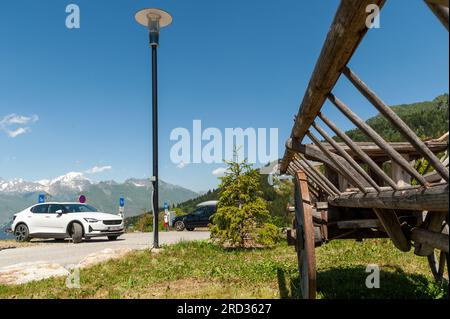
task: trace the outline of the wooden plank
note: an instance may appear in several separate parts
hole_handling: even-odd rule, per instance
[[[331,198],[327,201],[332,205],[342,207],[369,208],[396,209],[414,210],[435,211],[444,211],[448,212],[449,208],[449,193],[448,184],[442,184],[438,185],[435,185],[428,188],[418,188],[399,191],[384,191],[380,193],[369,193],[365,194],[359,193],[351,193],[343,194],[336,198]]]
[[[381,10],[386,0],[347,0],[341,2],[329,31],[305,94],[300,106],[292,132],[291,137],[301,142],[310,126],[322,107],[326,99],[326,95],[330,93],[340,76],[342,69],[349,61],[368,30],[366,23],[368,15],[366,11],[367,6],[372,4],[377,5]],[[293,154],[287,150],[281,166],[281,173],[285,172]]]
[[[431,246],[432,248],[440,250],[449,253],[449,236],[441,233],[428,231],[420,228],[413,228],[411,232],[411,239],[416,243],[423,245]]]
[[[395,212],[391,210],[381,209],[374,208],[373,211],[377,216],[381,223],[383,227],[396,247],[402,251],[407,252],[411,250],[411,245],[409,241],[406,237],[402,230],[401,225]]]

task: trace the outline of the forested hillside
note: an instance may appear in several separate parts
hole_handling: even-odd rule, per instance
[[[444,94],[437,97],[432,101],[428,101],[411,104],[406,104],[391,107],[413,131],[423,140],[427,139],[440,137],[449,130],[449,94]],[[381,114],[367,120],[368,124],[384,138],[388,141],[393,142],[397,142],[404,141],[404,139]],[[348,136],[353,140],[358,142],[369,141],[365,135],[359,129],[355,129],[347,132]]]

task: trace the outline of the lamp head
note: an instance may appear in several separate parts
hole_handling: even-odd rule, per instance
[[[143,9],[139,11],[135,14],[135,18],[138,23],[148,28],[149,32],[150,42],[150,46],[159,46],[159,37],[160,29],[169,25],[172,23],[173,19],[171,15],[163,10],[150,8],[151,9]]]

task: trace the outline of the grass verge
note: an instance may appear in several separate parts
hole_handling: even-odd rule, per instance
[[[293,248],[282,244],[270,249],[238,250],[225,250],[206,242],[191,242],[168,246],[158,254],[151,254],[147,251],[134,252],[119,260],[110,261],[81,271],[81,289],[68,289],[65,285],[65,278],[55,278],[18,286],[0,286],[0,298],[295,298],[300,297],[296,257]],[[375,239],[358,243],[354,241],[335,241],[317,249],[318,291],[318,298],[448,298],[448,285],[440,286],[434,283],[426,259],[396,250],[388,240]],[[368,264],[377,264],[380,268],[380,289],[366,289],[365,282],[367,275],[365,269]]]

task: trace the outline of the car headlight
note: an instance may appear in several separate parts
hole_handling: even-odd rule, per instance
[[[92,218],[84,218],[85,221],[89,223],[95,223],[99,222],[99,220]]]

